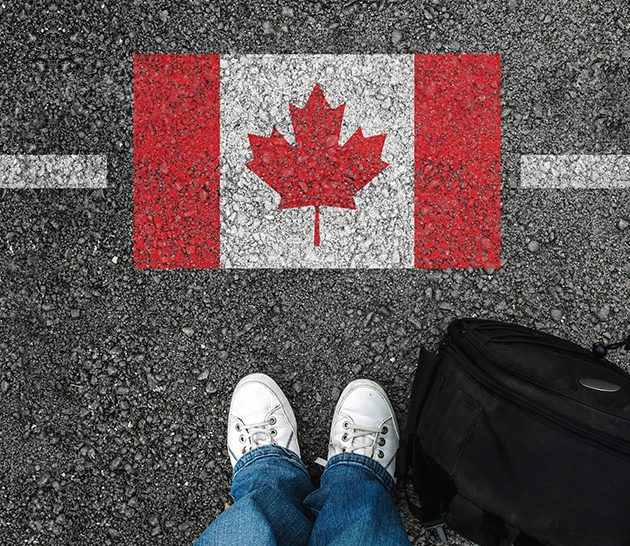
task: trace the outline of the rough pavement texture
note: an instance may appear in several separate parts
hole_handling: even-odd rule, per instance
[[[0,190],[0,537],[8,544],[189,544],[228,501],[229,463],[224,444],[224,430],[230,390],[244,373],[263,370],[276,378],[297,410],[305,460],[325,454],[328,424],[336,398],[347,381],[362,375],[382,382],[402,415],[419,345],[434,346],[451,318],[470,315],[516,320],[589,344],[592,340],[621,337],[630,320],[627,298],[630,288],[630,194],[623,190],[519,190],[520,154],[629,153],[630,8],[625,0],[545,3],[531,1],[487,2],[333,2],[187,3],[81,4],[71,13],[60,3],[17,4],[6,0],[0,6],[3,77],[0,81],[0,153],[108,153],[108,188],[96,190]],[[134,271],[131,260],[132,146],[131,57],[134,52],[310,52],[500,52],[503,56],[503,268],[498,271]],[[408,532],[416,544],[432,544],[401,504]],[[628,355],[617,354],[616,361],[627,368]]]

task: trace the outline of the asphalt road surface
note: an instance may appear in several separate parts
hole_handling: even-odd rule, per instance
[[[259,370],[272,375],[285,390],[296,411],[305,461],[325,456],[329,423],[339,391],[352,379],[365,376],[382,383],[402,419],[419,346],[435,347],[449,321],[458,316],[496,317],[535,326],[584,344],[622,336],[630,323],[630,190],[520,189],[519,161],[522,154],[630,154],[630,9],[627,1],[500,1],[198,2],[88,2],[78,3],[1,0],[0,15],[0,154],[107,153],[109,170],[107,188],[87,190],[0,190],[0,541],[4,544],[190,544],[229,500],[230,467],[225,445],[226,416],[231,390],[242,375]],[[156,52],[267,53],[404,53],[489,52],[502,54],[503,267],[498,270],[238,270],[164,271],[134,270],[132,256],[132,54]],[[415,544],[433,544],[434,538],[426,536],[399,502],[408,533]],[[630,358],[619,352],[614,361],[627,369]]]

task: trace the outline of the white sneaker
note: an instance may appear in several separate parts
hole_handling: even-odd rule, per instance
[[[271,444],[281,446],[291,450],[300,456],[297,434],[297,423],[292,409],[288,400],[276,382],[267,375],[256,373],[247,376],[240,380],[233,392],[228,419],[228,428],[227,439],[229,455],[233,466],[247,452],[258,447]]]
[[[328,458],[343,452],[352,452],[366,456],[378,462],[394,477],[396,453],[398,449],[400,436],[394,410],[384,390],[375,382],[365,379],[359,379],[349,383],[342,393],[336,406],[331,428]]]

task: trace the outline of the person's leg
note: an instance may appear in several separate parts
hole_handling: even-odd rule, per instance
[[[367,380],[358,380],[349,384],[341,395],[333,417],[328,455],[329,459],[322,477],[320,489],[310,494],[305,500],[305,504],[317,517],[311,535],[310,544],[314,546],[327,545],[365,544],[386,546],[393,545],[408,545],[409,541],[395,506],[393,494],[395,483],[394,477],[396,452],[399,444],[399,433],[394,411],[383,389],[374,382]]]
[[[304,513],[303,500],[313,489],[308,473],[300,458],[296,420],[288,401],[276,383],[270,378],[262,374],[252,374],[239,382],[233,394],[228,421],[228,449],[234,470],[231,492],[234,504],[213,521],[196,542],[196,546],[236,544],[277,545],[307,545],[312,527],[311,521]]]

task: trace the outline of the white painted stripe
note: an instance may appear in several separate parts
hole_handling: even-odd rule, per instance
[[[522,155],[521,160],[521,187],[525,188],[586,189],[630,189],[630,155]]]
[[[253,268],[413,268],[414,230],[414,76],[412,55],[228,55],[221,58],[221,267]],[[316,83],[320,85],[331,108],[346,103],[340,139],[342,145],[360,126],[366,136],[386,133],[382,159],[390,165],[356,194],[356,210],[321,206],[321,246],[314,246],[314,207],[279,209],[280,196],[245,166],[253,158],[247,134],[269,136],[274,125],[290,144],[294,143],[289,104],[303,108]]]
[[[0,188],[18,189],[23,188],[56,188],[101,188],[106,187],[107,171],[107,155],[20,155],[0,155]]]

